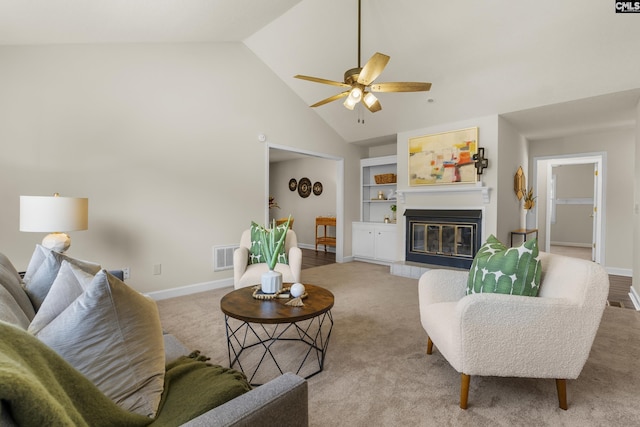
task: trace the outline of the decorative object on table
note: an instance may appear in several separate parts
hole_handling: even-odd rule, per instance
[[[318,196],[322,194],[323,188],[322,184],[319,182],[315,182],[313,185],[313,191],[314,195]]]
[[[378,194],[377,199],[380,200],[386,200],[385,196],[384,195],[383,191],[379,191]]]
[[[264,300],[287,299],[291,298],[300,300],[309,297],[305,290],[300,296],[294,297],[291,292],[291,287],[284,287],[277,291],[273,293],[264,293],[261,288],[261,285],[254,285],[252,295],[253,299]],[[290,304],[284,303],[288,306]],[[300,306],[305,304],[301,304]]]
[[[514,177],[514,191],[518,200],[522,200],[525,195],[527,191],[526,186],[526,179],[523,170],[520,165]]]
[[[305,288],[303,284],[301,283],[295,283],[291,285],[290,289],[290,293],[292,297],[296,298],[302,296],[305,292]]]
[[[535,205],[535,201],[536,197],[534,197],[533,192],[533,187],[530,187],[524,198],[524,210],[528,210],[532,209]]]
[[[264,293],[272,294],[282,289],[282,273],[275,271],[275,267],[278,261],[278,258],[282,251],[288,229],[291,216],[289,216],[287,222],[277,227],[274,219],[272,222],[272,228],[268,229],[257,224],[253,225],[260,251],[268,267],[269,271],[262,274],[261,279],[261,288]]]
[[[69,231],[88,230],[88,198],[61,197],[58,192],[51,196],[20,196],[20,231],[29,232],[51,232],[42,241],[42,246],[60,253],[65,252],[70,246],[70,238],[65,232]]]
[[[478,128],[474,127],[455,131],[416,137],[409,139],[409,152],[408,175],[410,186],[474,183],[478,180],[473,156],[478,152]]]
[[[276,201],[274,196],[269,196],[269,209],[276,208],[280,208]]]
[[[472,159],[474,160],[474,165],[477,171],[477,175],[482,175],[484,169],[488,167],[488,159],[484,157],[484,148],[480,147],[479,147],[477,153],[473,155]]]
[[[285,305],[290,306],[296,307],[300,307],[304,306],[304,302],[303,302],[301,297],[296,297],[298,298],[294,298],[289,301],[285,303]]]
[[[312,186],[311,182],[309,178],[304,177],[303,176],[298,183],[298,193],[302,198],[306,198],[310,195],[312,190]]]
[[[289,187],[290,191],[295,191],[297,188],[297,181],[295,178],[291,178],[289,181]]]
[[[397,182],[397,178],[396,174],[390,173],[385,173],[387,174],[382,174],[374,175],[374,179],[377,185],[385,184],[392,184]]]

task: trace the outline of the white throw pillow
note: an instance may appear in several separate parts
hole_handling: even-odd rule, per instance
[[[63,260],[67,260],[91,274],[94,275],[101,269],[100,265],[90,262],[81,260],[77,260],[60,253],[48,249],[38,244],[32,256],[24,276],[25,290],[31,301],[36,312],[38,311],[57,275]]]
[[[164,384],[165,362],[164,343],[158,310],[155,302],[136,291],[105,270],[101,270],[73,302],[45,325],[36,325],[38,329],[36,336],[53,349],[90,380],[106,395],[123,408],[150,417],[156,416]],[[67,289],[71,296],[77,293],[77,287],[82,281],[75,282],[77,276],[72,271],[71,284]],[[55,300],[51,305],[57,305],[65,299],[50,292],[50,296]],[[56,293],[64,290],[65,286],[60,286]],[[48,305],[45,299],[43,306]]]
[[[51,322],[77,299],[93,281],[95,275],[88,273],[79,267],[66,260],[63,260],[57,275],[47,295],[30,324],[27,330],[36,336],[40,330]]]

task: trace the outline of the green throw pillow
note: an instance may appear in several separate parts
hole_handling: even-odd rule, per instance
[[[251,224],[251,244],[249,256],[249,264],[266,263],[266,260],[260,249],[260,230],[265,228],[253,222]],[[275,227],[275,240],[278,241],[283,233],[287,233],[288,227],[283,224]],[[285,250],[285,245],[283,244],[279,253],[277,263],[288,264],[288,261]]]
[[[516,247],[508,248],[492,235],[491,235],[477,253],[470,268],[466,295],[478,293],[497,293],[528,296],[538,296],[541,273],[541,264],[537,257],[539,253],[537,239],[531,239]]]

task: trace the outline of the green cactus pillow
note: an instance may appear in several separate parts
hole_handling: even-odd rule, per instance
[[[471,265],[467,286],[467,295],[478,293],[497,293],[528,296],[537,296],[539,289],[541,273],[541,264],[537,257],[539,253],[537,239],[531,239],[516,247],[508,248],[492,235],[491,235],[477,253]]]
[[[264,227],[252,221],[250,230],[251,232],[251,244],[249,256],[249,264],[267,263],[266,260],[260,249],[260,234],[265,230]],[[275,227],[275,240],[278,241],[283,233],[287,233],[288,228],[284,223]],[[278,255],[277,263],[288,264],[288,261],[285,250],[285,245],[283,244]]]

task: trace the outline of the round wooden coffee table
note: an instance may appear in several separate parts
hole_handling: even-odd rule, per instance
[[[281,374],[291,371],[308,379],[322,371],[333,323],[331,312],[334,302],[334,296],[330,291],[321,287],[304,283],[307,295],[303,300],[304,306],[298,307],[286,305],[290,298],[277,298],[269,300],[253,299],[254,286],[235,290],[225,295],[220,302],[220,307],[225,316],[229,361],[231,369],[236,365],[246,375],[253,386],[270,380],[269,373]],[[283,284],[287,288],[291,284]]]

